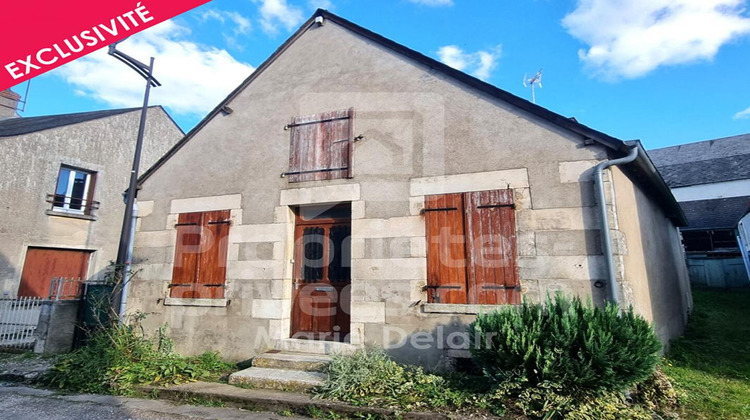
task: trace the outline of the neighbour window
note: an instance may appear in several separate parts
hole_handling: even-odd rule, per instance
[[[172,281],[170,285],[170,298],[199,298],[220,299],[224,298],[224,292],[226,273],[228,233],[231,222],[229,210],[188,213],[180,214],[176,225],[177,235]]]
[[[350,109],[292,118],[292,123],[285,127],[291,130],[289,170],[283,174],[291,182],[297,182],[346,178],[353,177],[352,159],[353,147],[353,129],[354,109]]]
[[[425,196],[425,217],[427,241],[427,279],[428,301],[434,303],[471,304],[520,304],[520,289],[517,272],[514,205],[512,189]]]
[[[92,200],[94,187],[95,173],[70,167],[62,166],[59,172],[55,191],[52,202],[53,206],[53,210],[73,213],[86,214],[90,214],[94,206]]]

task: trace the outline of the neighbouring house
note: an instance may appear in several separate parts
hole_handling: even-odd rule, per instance
[[[124,212],[123,191],[127,189],[140,119],[140,108],[121,109],[21,118],[14,111],[19,96],[7,90],[0,93],[2,100],[13,99],[0,103],[0,146],[2,150],[2,172],[0,176],[0,214],[4,221],[0,227],[0,290],[4,296],[48,296],[51,278],[100,278],[111,261],[115,259]],[[142,158],[143,165],[151,165],[182,137],[183,133],[162,107],[149,108]]]
[[[693,285],[713,287],[726,287],[749,286],[750,282],[740,250],[737,228],[739,221],[750,207],[750,134],[736,136],[692,143],[652,150],[648,152],[682,208],[688,220],[688,225],[681,228],[685,248],[690,279]]]
[[[140,179],[139,201],[151,210],[141,218],[134,253],[137,272],[129,295],[128,310],[149,313],[143,324],[151,331],[166,323],[178,350],[189,355],[213,349],[232,359],[245,359],[271,349],[317,353],[349,351],[369,343],[386,347],[399,360],[429,364],[467,348],[461,333],[474,314],[560,292],[578,295],[600,304],[616,290],[622,305],[632,305],[654,324],[662,341],[681,334],[692,301],[678,229],[686,221],[676,201],[638,142],[624,142],[499,89],[321,9]],[[593,169],[599,162],[636,155],[634,162],[604,170],[604,209],[597,204]],[[613,289],[602,238],[610,238]],[[603,236],[601,210],[610,216]]]

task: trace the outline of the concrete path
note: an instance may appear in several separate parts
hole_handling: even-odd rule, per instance
[[[0,383],[0,419],[27,420],[66,420],[70,419],[81,420],[162,420],[208,419],[281,420],[302,420],[302,418],[282,416],[273,413],[248,411],[232,408],[205,407],[201,406],[177,405],[165,401],[95,395],[63,395],[51,391],[21,386],[16,386]]]

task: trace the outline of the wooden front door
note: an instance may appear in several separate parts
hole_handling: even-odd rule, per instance
[[[351,222],[349,205],[325,206],[302,207],[298,209],[295,230],[295,253],[293,303],[291,332],[293,338],[312,339],[334,341],[348,341],[350,329],[350,286],[351,282],[350,269],[351,262],[350,251]]]
[[[88,265],[91,251],[47,248],[35,248],[29,247],[27,251],[19,289],[18,296],[29,296],[46,298],[49,296],[51,279],[59,277],[81,279],[86,280]]]

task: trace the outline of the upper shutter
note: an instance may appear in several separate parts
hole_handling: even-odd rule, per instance
[[[467,270],[469,290],[469,303],[486,304],[520,304],[520,288],[517,274],[516,243],[513,192],[508,189],[465,193],[465,222],[467,237]]]
[[[177,233],[172,279],[170,286],[170,297],[177,298],[196,298],[195,282],[201,250],[202,213],[197,212],[195,213],[183,213],[179,215],[176,227]]]
[[[438,303],[467,303],[467,295],[465,235],[463,203],[463,194],[446,194],[425,197],[425,212],[427,247],[427,278],[428,298],[429,302]]]
[[[289,171],[285,174],[290,182],[296,182],[322,180],[353,177],[352,159],[353,147],[353,127],[354,109],[335,111],[299,117],[294,117],[288,127],[291,129]]]
[[[203,231],[201,238],[201,252],[199,261],[195,287],[196,297],[203,298],[220,299],[224,297],[224,290],[226,273],[228,238],[230,223],[230,210],[204,212],[202,221]]]

